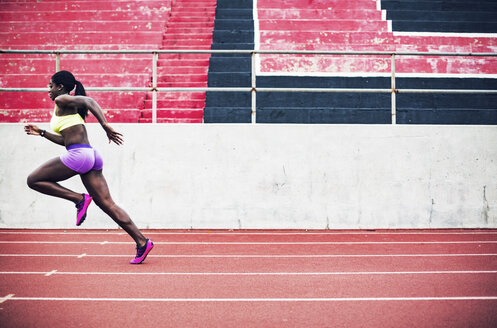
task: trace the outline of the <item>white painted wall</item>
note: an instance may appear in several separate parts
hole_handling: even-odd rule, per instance
[[[131,216],[140,228],[280,228],[319,229],[362,228],[497,228],[497,126],[287,125],[149,125],[115,124],[115,128],[125,134],[125,146],[108,145],[105,135],[98,125],[89,124],[88,128],[94,145],[104,156],[104,171],[114,198]],[[0,124],[0,228],[75,228],[75,209],[72,203],[40,194],[29,189],[26,184],[27,175],[43,162],[62,153],[65,149],[39,137],[25,135],[21,124]],[[114,222],[92,203],[83,228],[116,228]],[[84,190],[79,178],[75,177],[61,184],[80,192]]]

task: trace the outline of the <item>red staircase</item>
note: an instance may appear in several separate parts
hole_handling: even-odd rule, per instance
[[[212,35],[214,24],[216,6],[217,0],[174,0],[172,4],[171,15],[168,21],[163,38],[161,49],[174,49],[191,50],[211,49]],[[160,54],[158,62],[158,87],[207,87],[207,78],[210,54]],[[205,92],[159,92],[157,98],[157,123],[203,123],[203,110],[205,106]],[[145,105],[140,122],[152,122],[152,94],[148,93],[145,101]]]
[[[20,1],[9,0],[0,2],[0,49],[42,50],[130,50],[137,49],[156,50],[161,46],[165,26],[170,16],[171,0],[103,1],[80,0],[66,1],[53,0],[43,1]],[[144,87],[148,85],[152,69],[152,54],[102,54],[96,55],[68,54],[61,56],[61,69],[70,71],[87,87]],[[55,72],[55,55],[14,54],[0,54],[0,87],[25,87],[46,88],[51,75]],[[0,92],[0,122],[48,122],[53,106],[46,92]],[[87,94],[97,100],[106,113],[108,120],[112,122],[138,122],[141,116],[145,96],[144,92],[89,92]],[[97,121],[90,116],[89,121]]]
[[[387,20],[382,19],[382,11],[377,9],[377,2],[369,0],[316,0],[312,1],[290,0],[258,0],[258,9],[260,36],[260,50],[313,50],[336,51],[369,51],[464,52],[495,52],[497,48],[497,38],[491,37],[435,34],[431,36],[416,36],[389,32]],[[332,75],[391,74],[390,56],[331,56],[261,55],[261,63],[260,70],[262,74],[327,74]],[[497,58],[437,57],[437,58],[406,56],[399,56],[396,60],[396,72],[412,74],[497,74]]]

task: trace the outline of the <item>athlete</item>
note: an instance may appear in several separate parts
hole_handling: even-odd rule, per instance
[[[85,119],[90,111],[98,120],[107,135],[109,142],[113,142],[120,146],[123,142],[122,135],[114,130],[108,123],[100,107],[94,99],[87,97],[83,86],[69,71],[59,71],[52,76],[49,86],[49,97],[56,103],[49,127],[56,133],[51,133],[31,124],[26,125],[24,129],[28,135],[38,135],[55,143],[66,147],[67,151],[59,157],[53,159],[42,165],[29,175],[27,182],[29,187],[41,193],[69,200],[75,203],[77,211],[76,226],[81,225],[85,219],[87,210],[92,200],[135,240],[137,252],[136,257],[129,262],[133,264],[141,264],[153,247],[153,243],[143,235],[125,211],[115,204],[110,194],[106,180],[102,174],[103,162],[99,152],[91,147],[85,126]],[[79,174],[88,194],[80,194],[61,186],[58,182],[72,177]],[[70,95],[70,92],[75,89],[75,96]]]

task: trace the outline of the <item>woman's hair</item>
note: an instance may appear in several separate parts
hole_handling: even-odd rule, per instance
[[[75,87],[75,95],[87,96],[85,90],[81,82],[77,81],[72,73],[68,71],[59,71],[53,75],[51,79],[52,83],[57,85],[61,84],[68,93],[72,91]],[[78,112],[80,116],[84,119],[88,116],[88,108],[78,108]]]

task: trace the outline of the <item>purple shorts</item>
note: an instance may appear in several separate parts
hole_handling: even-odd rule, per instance
[[[97,150],[93,149],[90,145],[82,144],[75,144],[67,147],[67,152],[59,157],[63,164],[72,170],[80,174],[84,174],[92,170],[101,170],[103,167],[103,160],[101,156]]]

